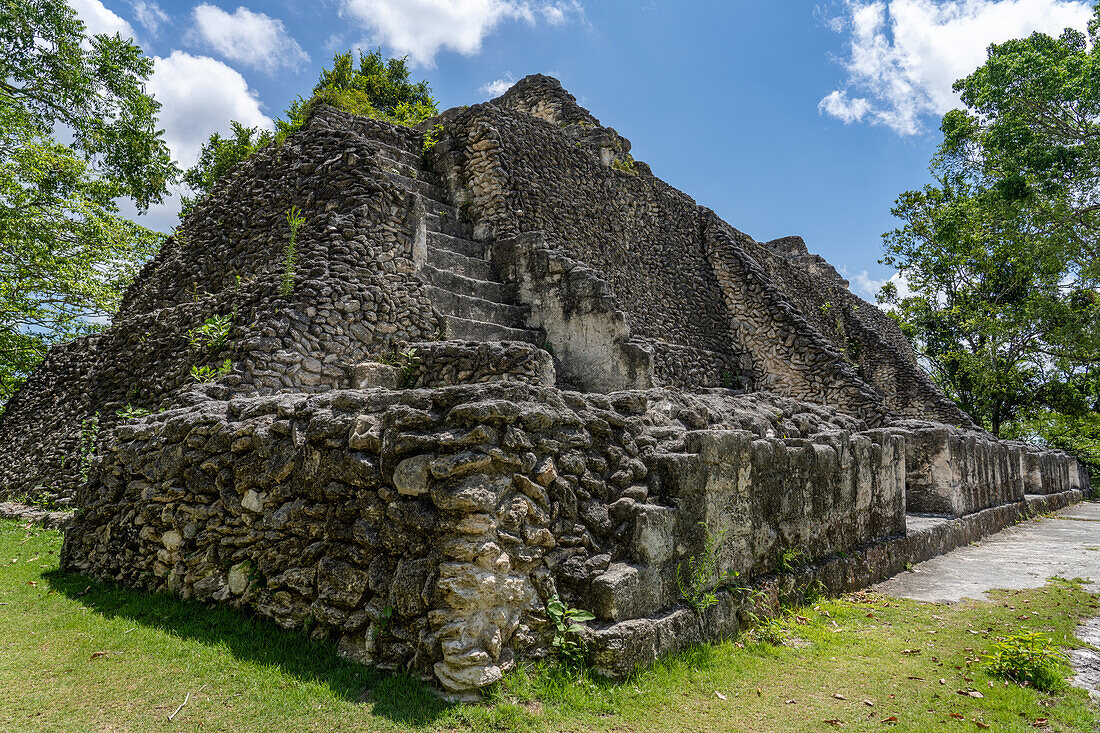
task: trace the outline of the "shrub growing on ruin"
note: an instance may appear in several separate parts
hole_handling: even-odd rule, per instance
[[[224,137],[214,132],[203,146],[196,164],[184,173],[183,179],[194,193],[195,197],[183,197],[182,217],[188,213],[198,199],[211,191],[214,185],[230,168],[248,158],[251,154],[272,144],[282,144],[285,139],[303,127],[317,104],[327,104],[353,114],[380,119],[402,126],[413,126],[439,113],[426,80],[411,82],[406,58],[385,58],[380,49],[366,54],[360,53],[357,64],[352,51],[334,55],[332,68],[323,70],[308,99],[300,96],[285,111],[285,119],[276,119],[274,132],[246,126],[232,120],[232,133]]]
[[[221,350],[226,344],[233,325],[234,315],[214,315],[206,318],[201,326],[188,332],[188,336],[191,346],[206,353],[214,354]]]
[[[201,365],[194,365],[191,367],[190,374],[195,383],[202,384],[211,383],[229,374],[232,369],[232,363],[231,359],[225,359],[220,366]]]

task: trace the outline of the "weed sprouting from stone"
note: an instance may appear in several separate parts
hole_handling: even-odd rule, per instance
[[[152,414],[152,411],[146,408],[134,407],[131,403],[127,403],[124,407],[117,411],[116,416],[122,421],[127,421],[141,418]]]
[[[202,384],[211,383],[229,374],[232,369],[232,360],[227,358],[220,366],[202,366],[194,365],[191,367],[190,374],[195,383]]]
[[[435,148],[443,131],[443,124],[435,124],[423,136],[421,150],[422,163],[425,168],[432,168],[435,161]]]
[[[722,571],[719,567],[719,556],[728,528],[723,529],[717,533],[712,533],[705,522],[698,522],[704,533],[704,550],[699,556],[690,556],[685,563],[677,564],[676,577],[677,583],[681,596],[690,607],[698,613],[717,603],[716,591],[723,585],[730,583],[739,575],[733,571]]]
[[[378,358],[380,362],[388,365],[397,367],[401,369],[400,385],[402,389],[411,387],[415,384],[421,361],[417,348],[411,348],[405,351],[395,350],[391,355]]]
[[[634,160],[628,153],[625,158],[616,159],[611,162],[611,167],[615,169],[632,175],[636,173]]]
[[[387,634],[389,625],[392,618],[393,608],[387,605],[382,610],[377,621],[372,626],[370,632],[372,641],[376,642]]]
[[[777,553],[776,570],[780,573],[790,573],[808,564],[812,559],[809,553],[804,549],[800,547],[788,547],[780,549]]]
[[[188,336],[191,346],[203,352],[213,354],[221,350],[227,344],[233,323],[235,314],[215,315],[206,318],[201,326],[188,332]]]
[[[596,617],[587,610],[570,607],[556,595],[547,605],[547,613],[554,626],[554,632],[551,645],[560,660],[567,666],[583,666],[587,652],[582,636],[584,628],[581,624],[592,620]]]
[[[298,254],[297,247],[297,236],[300,228],[304,221],[300,209],[296,206],[292,206],[285,216],[290,229],[290,234],[284,249],[282,278],[280,288],[280,294],[287,299],[293,292],[297,258]]]

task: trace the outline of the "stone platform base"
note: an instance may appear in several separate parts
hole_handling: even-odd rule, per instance
[[[74,513],[65,511],[52,511],[16,502],[0,502],[0,519],[10,519],[23,521],[42,526],[48,529],[64,529],[72,520]]]
[[[994,507],[963,516],[950,518],[909,515],[905,535],[870,544],[844,557],[833,556],[789,574],[764,576],[755,583],[753,590],[763,593],[750,603],[745,592],[718,592],[719,601],[700,616],[688,608],[678,608],[656,617],[633,619],[588,631],[587,639],[594,667],[603,674],[618,677],[698,643],[731,637],[751,626],[752,617],[778,613],[781,601],[799,600],[807,589],[816,587],[834,595],[861,589],[904,571],[907,565],[913,565],[978,540],[1023,520],[1060,509],[1082,500],[1085,494],[1077,489],[1049,495],[1027,495],[1023,501]]]

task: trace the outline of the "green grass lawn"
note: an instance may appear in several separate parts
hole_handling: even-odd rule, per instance
[[[1044,694],[989,676],[979,659],[999,635],[1032,630],[1045,632],[1061,646],[1073,645],[1072,631],[1079,617],[1099,614],[1097,600],[1072,582],[1055,581],[1040,589],[997,593],[994,602],[935,605],[861,594],[794,611],[774,629],[789,638],[783,647],[745,638],[693,650],[619,683],[549,669],[530,669],[509,675],[485,705],[449,705],[411,678],[383,674],[337,658],[331,646],[279,628],[264,620],[163,596],[115,588],[58,571],[59,534],[0,519],[0,731],[385,731],[394,730],[771,731],[884,730],[1031,731],[1096,731],[1100,722],[1097,710],[1080,689]],[[166,719],[190,696],[172,722]]]

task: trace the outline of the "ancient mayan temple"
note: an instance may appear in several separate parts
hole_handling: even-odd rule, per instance
[[[342,654],[383,667],[406,669],[461,695],[494,682],[520,657],[548,652],[547,602],[555,596],[597,614],[585,637],[595,666],[614,674],[703,638],[735,632],[746,616],[744,593],[727,590],[701,615],[684,606],[676,569],[701,554],[708,534],[720,537],[719,565],[764,590],[765,605],[816,580],[833,592],[857,588],[1017,520],[1077,500],[1088,487],[1087,473],[1068,455],[996,440],[979,429],[929,381],[893,320],[849,292],[847,283],[797,237],[759,243],[656,177],[629,153],[631,143],[583,109],[553,78],[531,75],[493,102],[450,110],[413,131],[319,106],[304,129],[234,168],[194,210],[130,289],[110,329],[53,350],[0,417],[0,496],[44,493],[79,508],[63,547],[63,567],[102,579],[246,608],[335,642]],[[302,212],[294,255],[287,254],[290,210]]]

